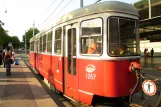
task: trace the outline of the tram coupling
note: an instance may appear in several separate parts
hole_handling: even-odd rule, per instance
[[[142,69],[141,65],[136,62],[131,62],[129,67],[129,71],[133,73],[135,73],[135,75],[137,79],[137,81],[134,87],[131,91],[129,99],[129,103],[132,104],[132,97],[135,91],[139,85],[140,79],[140,70]],[[138,105],[137,107],[139,107]]]

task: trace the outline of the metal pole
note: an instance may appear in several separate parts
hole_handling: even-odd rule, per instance
[[[83,7],[83,0],[80,0],[80,7]]]
[[[34,38],[34,33],[35,23],[33,20],[33,36]]]
[[[149,19],[151,19],[151,0],[149,0]]]
[[[26,53],[26,30],[25,32],[25,55]]]

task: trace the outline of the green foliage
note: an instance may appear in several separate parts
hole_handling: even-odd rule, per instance
[[[23,36],[23,40],[25,43],[25,34],[26,36],[26,43],[27,49],[29,49],[30,41],[30,40],[33,36],[33,28],[30,28]],[[38,32],[39,34],[39,31],[36,27],[34,30],[34,34],[35,36]]]
[[[20,41],[17,36],[12,36],[11,38],[11,42],[13,46],[13,47],[18,49],[19,47]]]
[[[1,46],[2,44],[5,48],[8,44],[9,43],[11,42],[14,48],[18,48],[20,43],[20,42],[17,36],[14,36],[12,37],[7,34],[7,31],[2,28],[2,26],[0,26],[0,40]]]
[[[141,1],[134,3],[134,6],[139,9],[140,8],[141,8],[145,7],[149,5],[149,0],[141,0]],[[151,0],[151,4],[152,4],[156,3],[161,2],[161,0]]]
[[[6,32],[8,32],[4,30],[0,24],[0,43],[4,46],[8,44],[10,42],[11,38]]]

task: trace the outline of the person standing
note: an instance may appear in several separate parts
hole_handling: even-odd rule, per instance
[[[146,47],[144,50],[144,60],[145,62],[143,63],[147,63],[148,55],[148,49]]]
[[[3,53],[2,55],[2,50],[0,50],[0,68],[3,63],[2,62],[3,57],[2,59]]]
[[[7,49],[4,49],[2,55],[3,62],[4,64],[4,69],[5,67],[4,58],[6,50]]]
[[[154,51],[152,47],[151,52],[151,60],[153,60]]]
[[[10,76],[11,74],[11,70],[10,72],[11,66],[11,56],[9,52],[10,51],[7,51],[5,52],[4,61],[6,69],[6,76]]]

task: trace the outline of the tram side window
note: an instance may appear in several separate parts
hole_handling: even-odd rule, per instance
[[[38,38],[38,44],[37,49],[38,47],[38,52],[40,52],[40,38]]]
[[[30,43],[30,51],[34,51],[34,41],[33,41],[31,42]]]
[[[48,33],[47,46],[47,51],[48,53],[52,53],[52,32],[50,32]]]
[[[46,35],[47,34],[43,35],[43,52],[46,52]]]
[[[43,37],[41,35],[39,43],[39,52],[42,52],[43,48],[42,50],[43,44],[42,45],[43,39]]]
[[[54,44],[54,53],[59,54],[61,54],[61,41],[62,29],[60,28],[56,30],[55,33],[55,37],[54,41],[55,39]]]
[[[76,28],[71,28],[73,29],[69,29],[68,32],[68,64],[69,64],[68,68],[68,72],[71,74],[75,75],[76,73]]]
[[[82,33],[81,38],[81,54],[83,54],[100,55],[102,52],[102,19],[100,18],[95,18],[97,19],[86,20],[88,21],[83,21],[81,24],[81,35]]]
[[[32,51],[34,51],[34,44],[35,42],[33,40],[32,45]]]
[[[111,17],[108,22],[109,22],[108,29],[109,27],[109,40],[108,44],[109,42],[109,47],[108,51],[109,51],[108,53],[112,56],[124,56],[139,55],[139,45],[136,45],[140,43],[139,42],[137,38],[138,38],[136,31],[137,31],[137,25],[136,20],[129,19],[127,18]]]

